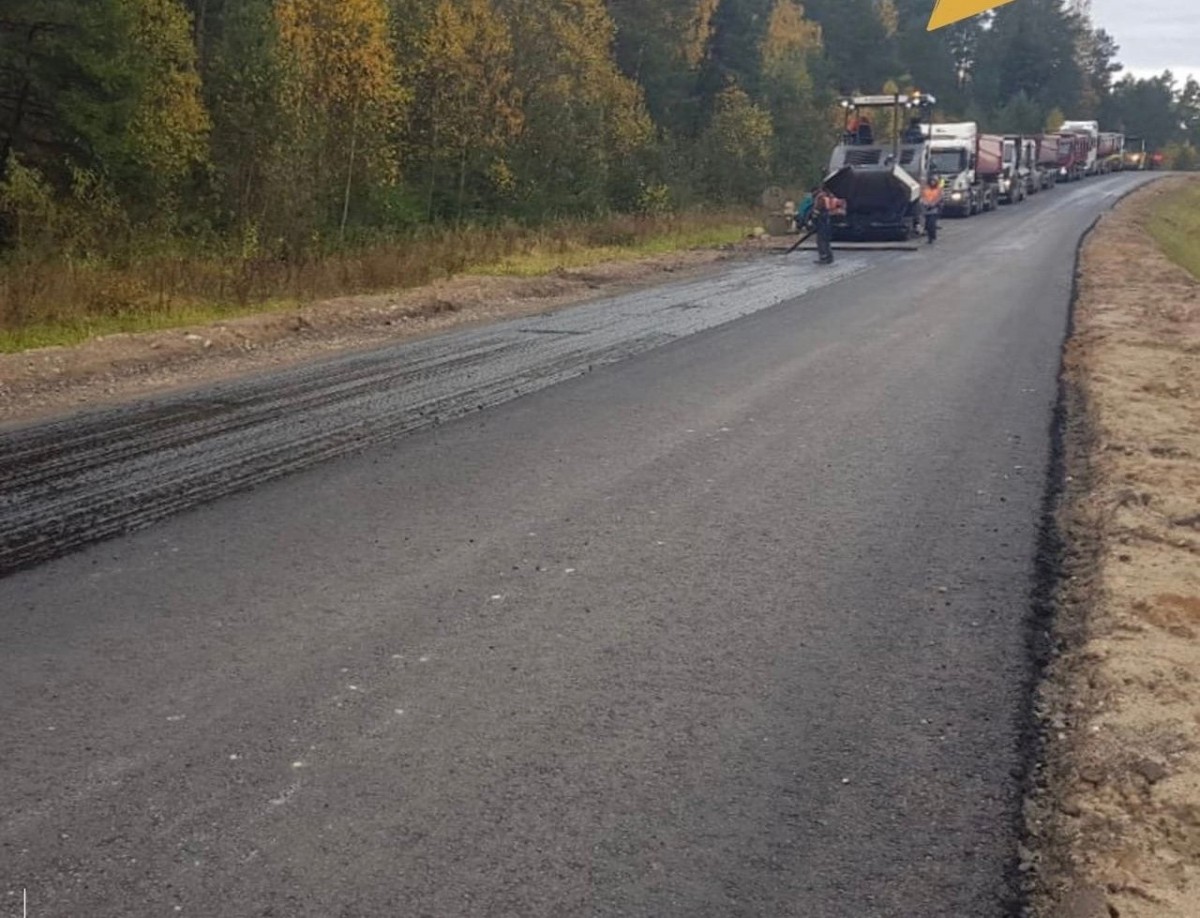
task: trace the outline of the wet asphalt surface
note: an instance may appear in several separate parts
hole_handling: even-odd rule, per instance
[[[811,254],[767,258],[713,277],[115,411],[0,433],[0,913],[45,916],[740,916],[1000,918],[1012,912],[1029,679],[1028,614],[1075,249],[1089,223],[1143,177],[1117,176],[1057,189],[995,215],[947,223],[931,251],[845,255],[833,273],[811,266]]]

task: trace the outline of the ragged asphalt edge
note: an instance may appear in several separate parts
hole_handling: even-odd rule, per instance
[[[1073,495],[1086,492],[1090,476],[1089,451],[1084,447],[1092,440],[1087,392],[1071,375],[1066,363],[1067,352],[1076,332],[1076,312],[1081,293],[1082,252],[1100,223],[1130,196],[1152,187],[1166,176],[1160,176],[1124,191],[1091,222],[1076,246],[1069,303],[1057,377],[1057,392],[1049,429],[1050,451],[1042,500],[1025,640],[1029,660],[1022,690],[1026,700],[1019,729],[1021,807],[1014,815],[1014,835],[1019,841],[1019,850],[1012,852],[1007,869],[1008,900],[1004,909],[1011,918],[1027,918],[1036,914],[1035,896],[1046,889],[1045,876],[1038,871],[1043,837],[1030,825],[1029,810],[1045,800],[1050,791],[1044,778],[1050,726],[1041,705],[1051,664],[1065,652],[1068,643],[1058,616],[1073,566],[1086,571],[1098,563],[1093,546],[1070,545],[1061,512],[1071,505]]]
[[[0,579],[81,550],[89,546],[146,529],[169,518],[332,460],[360,454],[367,450],[535,393],[549,387],[575,379],[694,337],[715,331],[741,319],[785,306],[812,293],[859,275],[875,266],[869,262],[849,266],[842,274],[764,307],[717,322],[710,326],[661,339],[656,337],[629,340],[619,354],[609,348],[593,354],[586,360],[543,379],[510,389],[505,397],[481,401],[465,397],[473,390],[462,392],[456,405],[440,414],[419,413],[419,418],[400,431],[381,437],[367,438],[293,461],[278,463],[250,480],[235,483],[200,496],[192,495],[177,503],[159,504],[133,519],[97,526],[78,538],[60,538],[49,544],[31,548],[30,542],[9,544],[0,539]],[[153,395],[148,395],[119,406],[80,411],[66,417],[18,426],[11,431],[20,433],[120,411],[153,401]],[[220,384],[211,383],[188,391],[185,397],[194,396]],[[523,321],[515,317],[486,324],[497,326]],[[577,303],[565,308],[581,308],[587,303]],[[458,330],[449,330],[441,334],[452,335]],[[6,431],[0,425],[0,437]]]

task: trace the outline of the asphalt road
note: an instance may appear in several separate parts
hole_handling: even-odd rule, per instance
[[[0,614],[0,915],[18,914],[25,889],[31,916],[740,916],[998,918],[1012,912],[1029,677],[1027,617],[1076,243],[1093,218],[1144,177],[1118,176],[1061,188],[994,215],[946,224],[938,247],[915,254],[853,255],[825,274],[804,256],[768,259],[701,282],[322,365],[135,409],[2,434]]]

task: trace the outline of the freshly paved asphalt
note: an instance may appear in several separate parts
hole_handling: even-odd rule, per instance
[[[1000,918],[1012,910],[1029,676],[1028,609],[1076,244],[1091,220],[1142,178],[1122,175],[1058,189],[995,215],[946,224],[938,247],[914,254],[857,255],[825,286],[807,255],[761,262],[768,288],[798,284],[807,294],[771,299],[744,273],[715,300],[660,291],[681,314],[725,308],[723,318],[642,341],[589,361],[585,333],[560,335],[583,355],[541,385],[537,359],[509,378],[510,401],[493,388],[469,415],[423,390],[445,424],[402,424],[405,361],[428,351],[395,349],[351,374],[363,397],[332,412],[354,424],[333,424],[318,371],[275,380],[282,395],[264,412],[264,389],[224,388],[206,402],[220,429],[180,435],[180,403],[159,404],[110,442],[89,421],[0,435],[9,463],[1,509],[10,561],[27,565],[0,580],[0,915],[18,914],[24,889],[32,916],[740,916]],[[80,544],[163,516],[159,483],[186,477],[193,501],[256,484],[127,535]],[[14,523],[41,508],[55,532],[77,534],[22,557]],[[238,454],[239,437],[277,445],[276,457],[335,458],[270,481],[268,451]],[[595,305],[554,317],[591,328]],[[76,518],[61,499],[69,489],[91,510]],[[181,455],[216,436],[229,438],[210,453]],[[343,363],[327,365],[332,387],[345,383]],[[319,440],[367,447],[303,450]],[[473,363],[486,389],[492,359]]]

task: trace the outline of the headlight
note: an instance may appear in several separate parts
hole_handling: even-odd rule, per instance
[[[951,199],[957,201],[963,199],[963,192],[956,191],[951,193]]]

